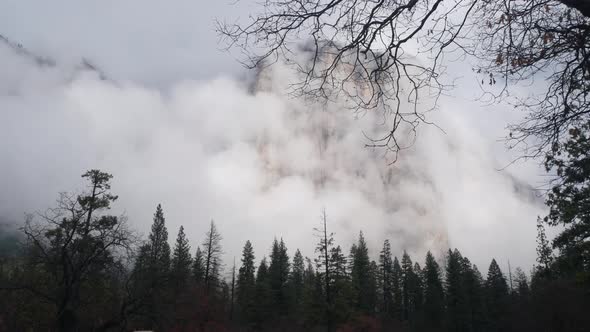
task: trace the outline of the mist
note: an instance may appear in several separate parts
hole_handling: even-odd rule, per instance
[[[293,98],[286,93],[285,83],[297,79],[295,72],[277,63],[259,75],[240,80],[234,75],[218,75],[213,78],[176,80],[164,89],[140,80],[118,79],[83,60],[40,63],[38,57],[5,42],[0,44],[0,106],[2,110],[0,150],[0,216],[17,224],[24,220],[23,214],[52,207],[58,192],[83,190],[80,174],[89,168],[99,168],[114,175],[113,190],[120,197],[113,211],[125,214],[134,228],[147,236],[157,203],[162,203],[172,242],[180,225],[184,226],[194,250],[203,237],[212,218],[222,234],[226,261],[239,256],[244,241],[252,240],[258,260],[267,255],[273,237],[282,237],[292,252],[299,247],[306,256],[314,256],[315,239],[313,229],[319,225],[321,210],[326,209],[329,226],[338,243],[347,249],[363,230],[375,258],[384,239],[390,239],[395,255],[405,250],[419,258],[429,249],[440,255],[445,249],[457,247],[485,271],[490,256],[529,268],[535,257],[535,218],[543,212],[542,200],[533,191],[527,171],[536,170],[534,165],[500,170],[510,158],[481,126],[460,103],[447,102],[427,118],[438,126],[421,126],[414,145],[400,154],[396,163],[381,149],[364,148],[367,140],[363,133],[375,137],[388,128],[381,113],[369,112],[359,117],[335,101],[327,105]],[[486,123],[499,122],[503,113],[488,113]]]

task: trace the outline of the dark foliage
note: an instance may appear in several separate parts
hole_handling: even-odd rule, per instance
[[[548,219],[565,222],[566,228],[553,244],[560,252],[555,255],[545,234],[542,219],[539,225],[539,264],[532,272],[530,278],[520,269],[516,269],[509,284],[498,263],[492,259],[485,280],[474,265],[456,249],[449,250],[442,266],[429,251],[422,267],[403,251],[401,262],[392,255],[390,241],[385,241],[376,261],[371,260],[367,242],[361,232],[348,257],[329,232],[325,212],[322,217],[315,263],[296,250],[291,263],[285,241],[275,239],[271,247],[270,259],[263,258],[256,268],[253,247],[249,240],[244,244],[240,268],[232,267],[230,280],[223,280],[221,272],[221,236],[213,222],[193,260],[182,226],[171,251],[162,206],[157,206],[148,240],[140,244],[124,226],[124,219],[105,214],[116,197],[108,192],[110,175],[97,171],[85,173],[91,184],[89,192],[77,196],[62,195],[56,208],[43,215],[40,222],[29,221],[23,229],[24,238],[22,250],[4,256],[0,266],[0,331],[126,331],[152,329],[158,331],[517,331],[585,331],[590,324],[587,313],[590,303],[584,237],[569,237],[573,229],[583,227],[585,220],[581,212],[567,220],[561,211],[562,191],[554,191],[549,201],[554,203]],[[579,207],[569,200],[566,208],[581,211]]]

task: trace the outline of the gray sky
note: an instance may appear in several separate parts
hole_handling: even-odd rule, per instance
[[[5,189],[0,194],[0,215],[21,221],[23,212],[50,207],[58,192],[81,188],[79,176],[86,169],[99,167],[116,175],[112,190],[121,196],[117,209],[126,213],[131,223],[146,235],[157,203],[162,202],[172,241],[180,224],[184,225],[193,247],[201,240],[212,217],[224,236],[227,256],[238,255],[245,239],[252,239],[259,259],[268,253],[273,236],[283,236],[291,251],[300,246],[305,255],[313,255],[312,228],[317,226],[321,209],[325,206],[339,241],[346,249],[362,228],[369,240],[375,256],[383,240],[390,237],[396,250],[406,249],[421,256],[425,250],[457,247],[485,271],[492,256],[527,268],[534,262],[535,217],[544,211],[539,199],[532,199],[526,185],[537,186],[542,183],[541,170],[533,163],[522,163],[499,172],[515,155],[498,142],[508,121],[516,121],[520,116],[499,106],[485,107],[473,100],[479,93],[465,64],[453,64],[449,69],[455,77],[463,76],[453,96],[443,98],[440,111],[431,116],[448,134],[426,127],[420,134],[418,144],[392,167],[379,154],[363,148],[362,130],[373,130],[379,117],[371,114],[358,121],[335,105],[321,113],[318,105],[304,105],[283,95],[281,85],[295,77],[287,68],[273,68],[264,83],[267,89],[252,96],[240,80],[246,73],[230,55],[220,51],[213,28],[214,17],[246,17],[253,6],[246,2],[230,6],[224,2],[111,0],[98,2],[5,0],[0,3],[0,34],[22,44],[33,53],[54,58],[58,64],[55,68],[41,68],[0,44],[0,105],[2,120],[0,124],[0,182]],[[96,74],[74,70],[83,57],[89,60],[113,80],[101,81]],[[331,133],[326,150],[319,149],[318,132],[327,127]],[[329,180],[319,186],[322,176]]]
[[[0,3],[0,33],[21,43],[34,52],[67,61],[77,62],[81,56],[88,58],[115,79],[139,81],[145,84],[167,86],[181,79],[198,79],[209,78],[224,73],[237,73],[240,68],[230,55],[218,51],[217,37],[214,32],[214,19],[220,16],[239,17],[251,7],[248,0],[233,4],[229,1],[177,0],[170,1],[110,0],[95,2],[83,2],[72,0],[59,0],[50,2],[26,0],[7,0]]]

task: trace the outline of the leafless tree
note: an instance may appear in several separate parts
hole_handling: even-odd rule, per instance
[[[219,267],[220,257],[223,252],[222,250],[221,243],[222,235],[218,232],[213,219],[211,222],[209,231],[206,233],[206,237],[202,244],[205,255],[204,263],[205,267],[204,281],[207,292],[209,292],[213,285],[215,287],[219,277]]]
[[[510,84],[521,83],[521,86],[530,86],[526,91],[526,95],[516,95],[508,100],[515,107],[526,112],[524,121],[509,126],[510,131],[509,142],[512,147],[517,146],[523,148],[523,157],[539,157],[550,149],[557,149],[570,128],[579,126],[588,121],[590,112],[590,101],[588,100],[590,71],[590,3],[584,0],[564,0],[560,1],[538,0],[504,0],[487,2],[479,12],[477,19],[482,24],[475,39],[480,43],[474,54],[483,61],[478,71],[489,76],[488,84],[500,84],[500,89],[492,96],[496,99],[504,100],[510,96]]]
[[[327,217],[325,207],[322,211],[321,220],[321,226],[313,229],[319,239],[319,243],[317,245],[315,251],[320,255],[315,259],[317,271],[323,279],[325,290],[325,303],[327,307],[327,330],[332,331],[332,309],[333,301],[332,297],[331,272],[331,267],[332,263],[329,254],[334,247],[334,233],[328,233],[327,226]]]
[[[537,156],[559,140],[562,133],[588,115],[587,91],[590,2],[582,0],[379,0],[264,0],[260,5],[261,13],[253,16],[247,23],[219,22],[218,29],[228,46],[242,51],[244,65],[253,69],[279,60],[296,66],[304,78],[292,85],[294,93],[326,100],[344,98],[359,111],[381,110],[390,122],[386,136],[373,138],[368,146],[385,148],[396,153],[405,147],[400,135],[415,134],[417,125],[427,122],[424,109],[417,104],[425,96],[433,96],[436,106],[437,96],[453,86],[441,78],[450,55],[469,55],[477,58],[476,74],[483,76],[494,89],[485,89],[497,100],[506,100],[527,111],[525,120],[510,127],[510,145],[524,147],[525,156]],[[535,77],[547,84],[533,91],[545,91],[541,95],[525,98],[508,95],[510,85],[527,85]],[[410,50],[419,57],[407,55]],[[497,83],[503,84],[497,91]]]

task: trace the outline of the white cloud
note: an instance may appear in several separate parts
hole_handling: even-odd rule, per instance
[[[335,104],[325,109],[313,104],[302,104],[281,94],[277,88],[252,94],[240,82],[227,78],[199,81],[181,81],[165,93],[137,82],[100,80],[95,72],[79,72],[70,79],[69,68],[38,69],[35,64],[13,56],[2,45],[3,62],[14,70],[30,73],[30,77],[3,76],[0,103],[2,110],[0,153],[4,156],[0,176],[3,189],[0,193],[0,214],[18,218],[22,212],[50,206],[57,192],[81,187],[79,176],[87,168],[99,167],[115,174],[113,189],[119,195],[118,210],[124,209],[133,225],[147,234],[156,204],[163,203],[171,238],[182,223],[194,246],[203,236],[211,217],[218,222],[228,256],[238,255],[245,239],[253,240],[259,258],[265,254],[274,236],[283,237],[292,250],[299,246],[306,255],[313,255],[313,228],[318,226],[321,208],[326,207],[330,223],[338,241],[347,248],[363,229],[375,256],[384,238],[389,238],[398,252],[403,249],[422,255],[426,249],[444,249],[449,244],[458,247],[476,262],[486,265],[491,255],[512,259],[515,265],[529,263],[534,256],[534,219],[540,208],[515,190],[512,178],[495,169],[498,165],[486,140],[461,113],[443,109],[433,119],[447,131],[446,135],[434,127],[423,127],[416,145],[404,153],[398,162],[390,167],[380,151],[364,150],[361,129],[374,134],[378,115],[370,113],[358,120]],[[292,78],[289,71],[271,71],[268,87]],[[45,82],[43,89],[36,82]]]
[[[57,192],[81,188],[80,174],[88,168],[100,168],[115,174],[113,189],[120,196],[117,211],[125,210],[131,223],[147,235],[157,203],[162,202],[172,240],[182,223],[194,247],[201,240],[211,218],[217,221],[228,256],[238,256],[246,239],[253,241],[258,259],[268,252],[273,236],[282,236],[292,251],[299,246],[306,255],[313,255],[313,228],[319,225],[320,210],[325,207],[337,241],[347,249],[363,229],[375,257],[384,239],[389,238],[398,254],[403,248],[420,255],[428,248],[457,247],[485,271],[492,255],[501,260],[510,259],[513,265],[529,266],[534,258],[535,220],[543,206],[531,200],[522,183],[537,184],[539,171],[535,164],[521,164],[498,172],[513,156],[494,140],[502,135],[509,112],[481,108],[479,104],[465,99],[473,90],[459,90],[458,97],[442,99],[441,109],[428,116],[446,131],[446,135],[434,127],[422,126],[416,145],[391,167],[378,151],[362,148],[366,142],[361,130],[372,132],[387,129],[375,125],[381,117],[370,113],[359,119],[333,104],[326,110],[285,97],[281,90],[294,73],[284,68],[274,67],[270,79],[262,84],[267,90],[250,93],[244,83],[232,77],[238,68],[231,57],[217,51],[216,37],[212,31],[212,19],[228,9],[236,13],[249,5],[248,1],[235,8],[222,3],[213,7],[189,0],[177,2],[109,1],[90,7],[75,1],[39,2],[15,0],[0,3],[0,33],[19,41],[36,53],[50,55],[58,61],[58,67],[41,67],[2,44],[0,48],[0,155],[0,216],[21,220],[23,212],[51,207]],[[74,70],[82,57],[88,58],[113,80],[101,80],[95,72]]]

